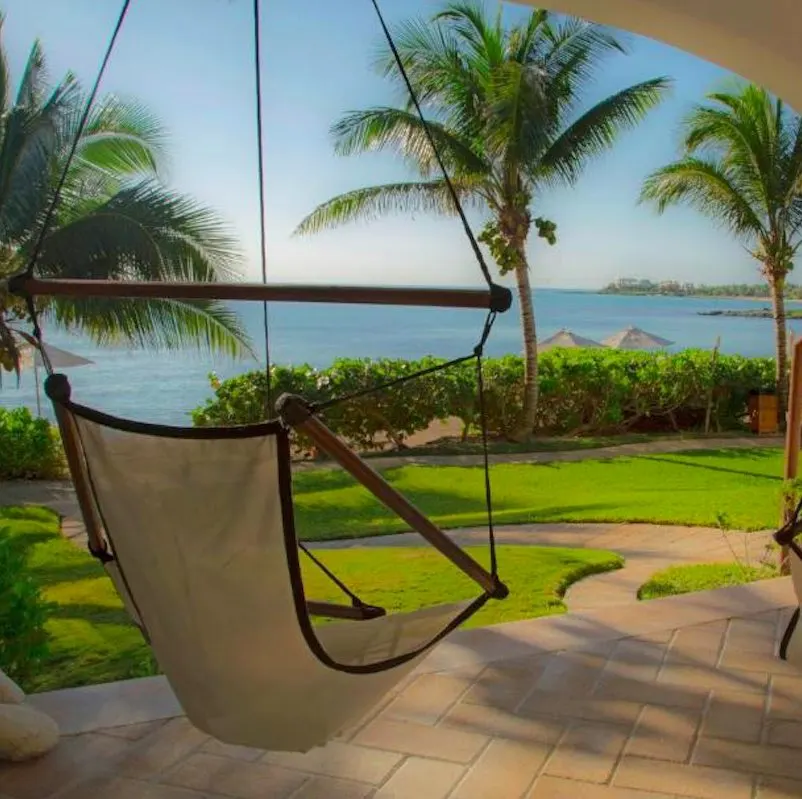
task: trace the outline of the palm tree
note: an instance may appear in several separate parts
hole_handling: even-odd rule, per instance
[[[159,124],[141,105],[108,96],[97,102],[81,135],[56,211],[47,230],[35,265],[38,276],[109,279],[214,281],[236,275],[239,258],[236,246],[215,213],[164,187],[158,179],[165,137]],[[49,89],[42,46],[34,43],[13,100],[5,54],[0,44],[0,280],[24,269],[31,258],[49,205],[79,126],[86,96],[71,74]],[[100,343],[125,342],[134,346],[178,347],[193,344],[236,355],[249,351],[249,343],[237,315],[222,303],[206,301],[74,299],[39,301],[43,316],[63,328],[85,332]],[[18,372],[20,336],[29,325],[24,303],[0,290],[0,367]]]
[[[786,277],[793,267],[794,258],[802,240],[802,119],[763,89],[754,85],[742,85],[731,91],[718,91],[707,96],[708,102],[695,106],[683,124],[683,157],[649,175],[644,184],[640,199],[653,203],[661,214],[670,205],[686,203],[724,226],[745,243],[748,250],[759,263],[762,276],[767,282],[772,300],[775,331],[777,389],[781,411],[785,408],[787,397],[787,341],[784,296]]]
[[[537,341],[526,245],[533,223],[539,236],[551,244],[556,242],[555,224],[541,217],[533,218],[532,208],[554,184],[574,184],[589,161],[613,145],[621,131],[637,124],[659,101],[670,82],[662,77],[625,88],[579,114],[577,109],[606,56],[625,51],[618,38],[602,27],[572,18],[558,18],[541,9],[534,10],[523,23],[505,28],[500,13],[491,19],[475,0],[452,1],[430,19],[409,20],[396,33],[397,50],[429,120],[428,126],[462,202],[482,211],[488,220],[480,238],[489,247],[502,275],[514,273],[521,311],[525,357],[523,434],[529,435],[534,428],[537,400]],[[346,114],[332,129],[337,153],[345,155],[386,148],[401,155],[421,180],[357,189],[324,202],[302,221],[296,232],[303,234],[393,212],[431,211],[449,215],[456,212],[413,103],[400,107],[377,107]],[[403,79],[391,54],[385,49],[376,63],[380,72],[403,90]]]

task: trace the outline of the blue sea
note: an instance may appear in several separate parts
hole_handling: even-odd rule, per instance
[[[470,352],[478,338],[485,315],[482,311],[334,305],[272,304],[269,310],[272,360],[276,363],[325,366],[338,357],[383,357],[416,358],[427,355],[449,358]],[[224,378],[257,368],[264,362],[261,307],[258,303],[236,303],[236,307],[252,337],[260,358],[235,361],[192,351],[162,352],[97,347],[89,339],[45,329],[46,342],[93,360],[93,364],[68,370],[74,400],[123,417],[172,424],[188,424],[190,411],[212,395],[209,372]],[[672,351],[691,347],[711,350],[720,336],[722,352],[756,356],[773,354],[773,327],[770,319],[699,316],[697,311],[764,307],[760,301],[702,298],[613,296],[580,291],[541,289],[536,292],[535,307],[539,336],[545,338],[564,326],[585,337],[600,340],[631,324],[675,342]],[[515,306],[498,320],[486,350],[490,356],[521,352],[518,310]],[[18,388],[14,376],[5,374],[0,392],[0,406],[36,408],[34,372],[24,372]],[[802,333],[802,321],[790,324],[797,334]],[[50,416],[49,402],[43,398],[43,414]]]

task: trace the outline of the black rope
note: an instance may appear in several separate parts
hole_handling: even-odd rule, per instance
[[[489,452],[484,384],[483,371],[483,359],[481,350],[477,355],[477,380],[483,455],[484,477],[490,560],[490,570],[493,577],[498,577],[498,567],[493,513],[492,492],[490,474]]]
[[[497,312],[491,311],[487,316],[480,339],[473,351],[470,355],[459,357],[434,366],[423,369],[404,376],[357,391],[316,403],[310,403],[310,407],[315,413],[327,410],[345,402],[365,397],[406,383],[419,378],[442,371],[481,356],[497,316]]]
[[[430,374],[433,374],[473,359],[475,356],[475,352],[469,355],[464,356],[414,372],[410,374],[348,394],[336,397],[320,402],[310,404],[311,409],[315,413],[329,409],[343,403],[368,396],[406,383]]]
[[[456,190],[435,141],[425,117],[419,100],[385,20],[377,0],[371,0],[386,39],[423,127],[426,136],[441,171],[451,197],[484,277],[488,285],[492,287],[494,283],[480,248],[472,230]]]
[[[33,276],[35,264],[40,255],[43,244],[56,209],[79,143],[85,128],[101,82],[129,8],[131,0],[124,0],[123,4],[92,89],[86,103],[74,138],[54,194],[45,216],[29,262],[24,274],[29,278]],[[35,331],[39,322],[35,322]]]
[[[28,312],[31,318],[33,329],[33,338],[34,338],[47,374],[52,375],[54,370],[48,354],[45,348],[37,310],[36,310],[34,298],[29,294],[25,294],[25,300]]]
[[[254,56],[257,142],[259,194],[261,275],[263,284],[267,282],[266,237],[263,136],[261,65],[260,21],[259,0],[253,0],[254,46]],[[272,401],[272,384],[270,350],[269,316],[267,300],[262,302],[264,340],[265,344],[266,378],[265,415],[268,419],[273,413]]]
[[[298,541],[298,547],[342,592],[350,598],[354,607],[365,607],[365,603],[321,561],[300,541]]]

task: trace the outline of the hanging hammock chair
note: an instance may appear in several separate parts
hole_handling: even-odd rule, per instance
[[[304,751],[326,742],[346,725],[357,720],[421,661],[435,644],[492,599],[502,599],[509,593],[498,575],[493,533],[481,358],[496,315],[510,308],[511,292],[494,284],[430,133],[430,142],[488,287],[478,290],[266,285],[258,0],[253,3],[263,284],[159,283],[35,278],[35,266],[69,166],[130,3],[125,0],[87,105],[79,130],[26,271],[8,281],[8,289],[26,300],[48,375],[44,389],[53,404],[92,553],[103,564],[133,621],[139,626],[189,719],[199,728],[224,742],[276,750]],[[284,395],[277,401],[278,418],[250,426],[181,428],[120,419],[73,402],[67,377],[54,373],[46,356],[35,304],[35,296],[211,298],[263,301],[267,342],[267,301],[342,302],[486,308],[489,314],[473,353],[373,389],[381,390],[460,363],[475,361],[482,430],[491,568],[486,569],[451,540],[324,425],[320,412],[350,397],[339,397],[313,407],[298,396]],[[363,601],[298,540],[294,526],[289,431],[303,434],[480,586],[474,599],[394,615]],[[306,596],[299,562],[303,554],[345,593],[347,605],[316,601]],[[427,133],[426,121],[376,1],[371,2]],[[311,616],[329,616],[333,622],[313,627]]]
[[[776,543],[783,547],[788,547],[788,560],[793,586],[797,599],[798,605],[802,607],[802,549],[796,539],[802,532],[802,523],[799,516],[802,511],[802,500],[797,505],[789,521],[779,530],[774,535]],[[800,607],[796,607],[781,640],[779,655],[782,659],[802,667],[802,627],[799,623],[800,617]]]

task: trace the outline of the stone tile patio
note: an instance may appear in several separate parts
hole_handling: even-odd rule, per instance
[[[780,579],[752,585],[460,632],[436,649],[412,677],[363,720],[327,746],[300,756],[222,745],[194,729],[183,716],[162,677],[35,696],[31,701],[56,717],[66,735],[58,749],[40,761],[0,768],[0,798],[5,799],[438,799],[638,799],[676,797],[704,799],[776,799],[802,796],[802,672],[775,658],[776,646],[795,600],[788,580]]]

